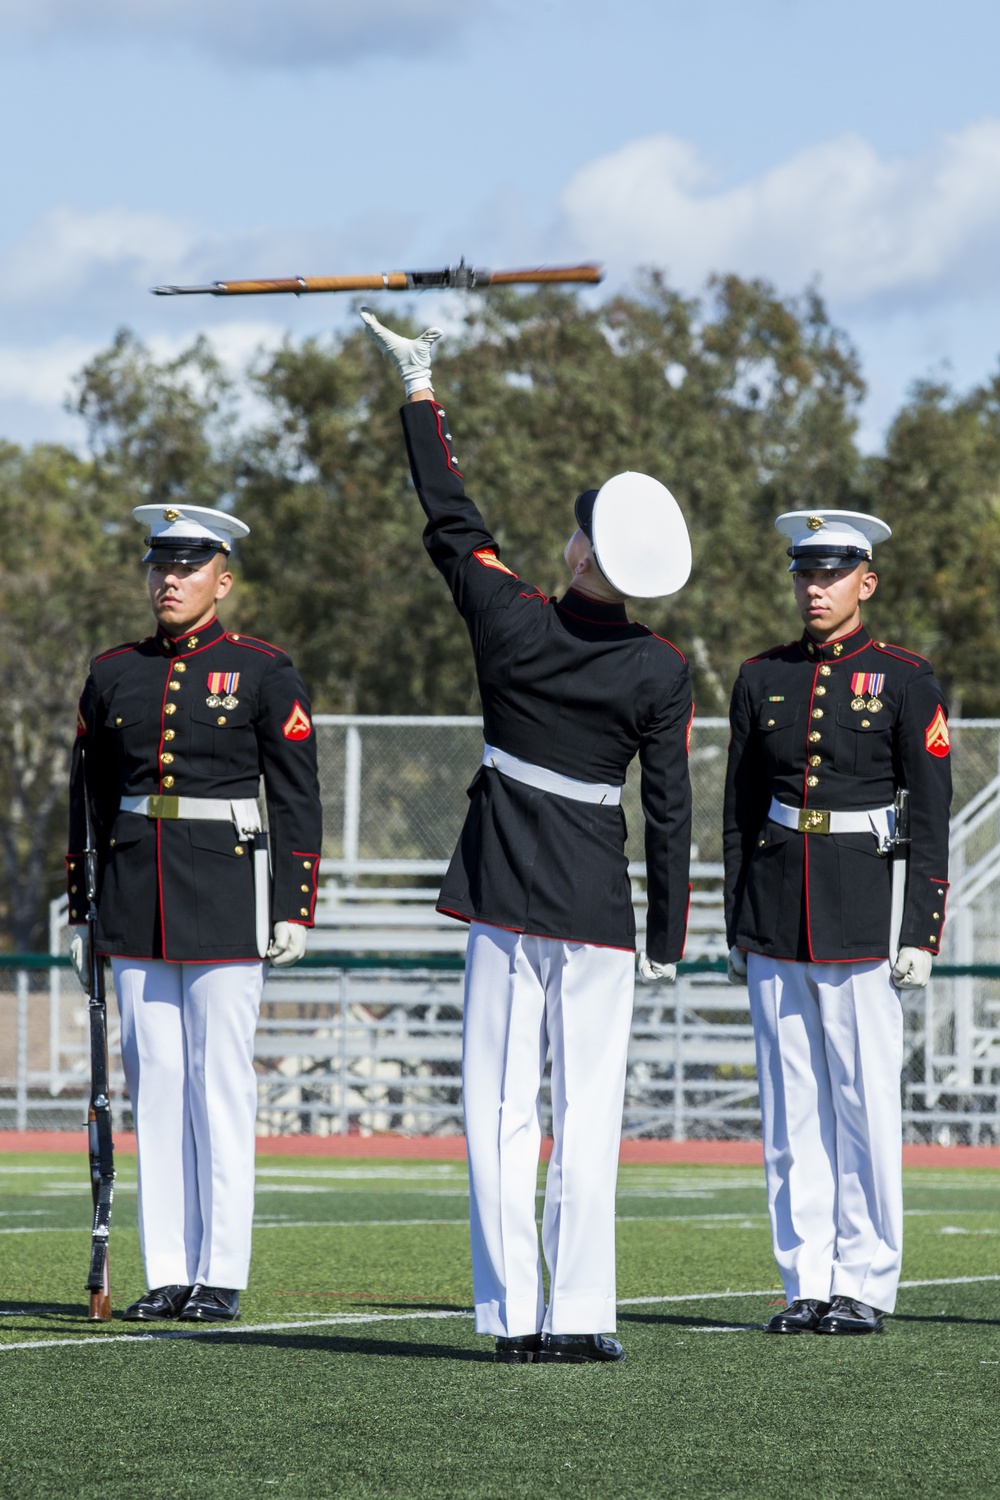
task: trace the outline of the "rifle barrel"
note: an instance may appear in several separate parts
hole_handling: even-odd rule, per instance
[[[522,284],[599,283],[603,278],[603,271],[595,264],[549,267],[509,271],[493,271],[461,264],[435,271],[388,272],[349,276],[297,277],[222,281],[199,285],[165,285],[152,288],[152,294],[160,296],[194,295],[235,296],[283,293],[297,295],[312,293],[353,291],[395,291],[445,289],[483,289],[490,286]]]

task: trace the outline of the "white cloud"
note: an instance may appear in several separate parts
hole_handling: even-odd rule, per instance
[[[0,346],[0,401],[14,400],[53,410],[61,407],[70,390],[72,378],[97,351],[97,346],[79,340],[63,339],[49,345],[33,348]]]
[[[694,289],[713,271],[766,275],[785,289],[797,288],[818,274],[825,294],[844,306],[881,301],[915,304],[959,296],[993,295],[1000,287],[1000,120],[987,119],[948,136],[932,151],[908,157],[880,157],[870,145],[853,135],[804,149],[763,174],[736,187],[718,187],[715,173],[693,145],[665,134],[636,141],[581,168],[561,194],[560,206],[579,245],[623,269],[642,262],[665,266],[674,281]]]
[[[47,211],[30,229],[5,260],[3,280],[3,297],[22,306],[25,301],[51,302],[78,295],[95,276],[111,269],[123,282],[146,285],[167,266],[185,263],[197,246],[199,238],[177,221],[161,216],[117,207],[86,213],[61,204]]]
[[[148,293],[157,284],[203,284],[226,278],[380,270],[385,245],[404,241],[411,229],[406,216],[381,211],[344,221],[334,233],[283,233],[260,227],[233,234],[207,233],[182,220],[117,206],[91,211],[60,204],[42,214],[0,260],[0,308],[4,311],[9,331],[12,320],[33,321],[37,335],[39,322],[147,322],[157,309],[176,326],[203,320],[209,309],[221,306],[212,298],[154,300]],[[264,305],[282,320],[277,299],[267,299]]]
[[[267,67],[338,64],[366,54],[410,55],[434,48],[486,10],[490,0],[0,0],[0,36],[49,42],[68,37],[189,43],[227,62],[238,61]]]

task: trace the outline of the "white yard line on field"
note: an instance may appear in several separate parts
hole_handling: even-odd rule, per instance
[[[307,1315],[294,1321],[243,1325],[217,1324],[202,1327],[155,1332],[113,1335],[97,1333],[66,1338],[25,1341],[0,1345],[0,1354],[22,1350],[59,1347],[102,1348],[112,1344],[134,1344],[189,1339],[221,1334],[235,1336],[313,1328],[360,1326],[396,1321],[442,1320],[454,1318],[469,1318],[474,1315],[470,1310],[434,1310],[392,1314],[370,1313],[344,1313],[312,1318]],[[705,1302],[720,1300],[781,1295],[780,1288],[654,1296],[619,1299],[618,1307]],[[1000,1282],[1000,1275],[977,1276],[919,1280],[900,1282],[900,1289],[949,1286]],[[710,1332],[732,1331],[730,1326],[703,1330]],[[741,1325],[739,1332],[757,1325]]]
[[[216,1324],[196,1328],[131,1334],[86,1336],[28,1341],[0,1346],[0,1354],[14,1350],[72,1346],[94,1348],[123,1343],[132,1344],[188,1339],[220,1334],[241,1335],[347,1325],[357,1325],[417,1319],[435,1320],[474,1316],[471,1310],[437,1310],[415,1313],[385,1314],[354,1314],[332,1315],[305,1320],[246,1325]]]
[[[451,1219],[427,1218],[328,1221],[322,1220],[295,1220],[269,1216],[255,1221],[254,1230],[282,1229],[431,1227],[436,1225],[467,1227],[467,1217]],[[616,1223],[685,1224],[704,1224],[735,1227],[744,1226],[756,1227],[767,1222],[767,1213],[666,1214],[616,1215]],[[72,1226],[0,1226],[0,1235],[50,1233],[89,1233],[89,1227],[83,1224]],[[951,1218],[988,1213],[989,1209],[955,1210],[908,1209],[903,1211],[906,1217],[940,1217]],[[967,1233],[993,1233],[987,1230],[974,1230]],[[25,1214],[48,1212],[27,1210]]]
[[[618,1299],[618,1307],[717,1299],[777,1295],[783,1295],[780,1288],[772,1288],[762,1291],[730,1291],[714,1293],[650,1296],[636,1298]],[[978,1276],[923,1280],[900,1281],[899,1290],[934,1286],[947,1286],[1000,1281],[1000,1275],[983,1275]]]

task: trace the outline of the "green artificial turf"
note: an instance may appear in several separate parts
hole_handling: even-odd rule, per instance
[[[0,1249],[0,1495],[142,1497],[574,1497],[992,1496],[1000,1495],[1000,1223],[997,1174],[982,1170],[907,1172],[905,1280],[949,1283],[904,1289],[886,1335],[867,1339],[764,1338],[759,1330],[781,1299],[770,1251],[761,1175],[755,1168],[629,1167],[620,1172],[619,1334],[629,1353],[625,1366],[498,1366],[491,1362],[492,1342],[472,1332],[464,1167],[457,1163],[261,1158],[252,1285],[243,1298],[240,1328],[183,1337],[187,1324],[89,1326],[85,1318],[88,1192],[83,1158],[0,1155]],[[112,1236],[112,1291],[118,1311],[144,1288],[135,1227],[135,1160],[122,1157]]]

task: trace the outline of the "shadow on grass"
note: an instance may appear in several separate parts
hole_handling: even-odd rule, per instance
[[[905,1323],[951,1325],[974,1327],[1000,1327],[1000,1318],[969,1317],[961,1314],[948,1314],[928,1315],[906,1314],[896,1312],[890,1315],[890,1324]]]
[[[428,1343],[315,1333],[240,1333],[234,1329],[198,1341],[202,1347],[251,1347],[307,1352],[313,1355],[360,1355],[384,1358],[406,1358],[446,1360],[493,1364],[493,1349],[472,1349],[437,1343]]]
[[[619,1311],[619,1322],[644,1324],[659,1327],[695,1330],[700,1329],[730,1329],[737,1331],[764,1330],[764,1323],[752,1323],[707,1317],[690,1313],[643,1313]]]
[[[75,1317],[88,1322],[88,1302],[85,1297],[78,1301],[66,1304],[12,1300],[0,1306],[0,1319],[7,1317],[21,1318],[32,1315],[41,1317],[51,1315]]]

